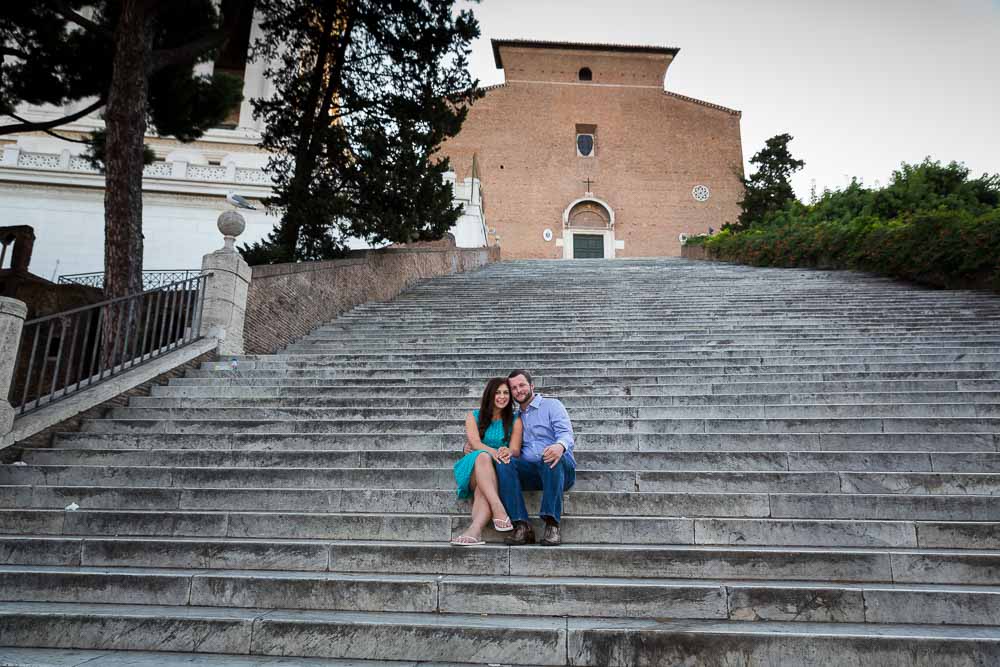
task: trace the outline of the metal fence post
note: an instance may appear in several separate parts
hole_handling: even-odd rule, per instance
[[[0,296],[0,447],[9,444],[8,440],[11,432],[15,412],[8,399],[11,386],[13,382],[17,366],[17,360],[22,328],[27,312],[27,306],[21,301]]]

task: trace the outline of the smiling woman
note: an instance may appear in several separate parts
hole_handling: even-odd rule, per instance
[[[522,429],[520,421],[514,418],[510,389],[507,380],[493,377],[487,384],[481,397],[480,408],[468,414],[465,420],[467,442],[465,448],[466,454],[453,466],[458,497],[464,499],[473,498],[471,525],[451,542],[456,546],[472,546],[484,544],[480,534],[491,518],[494,528],[499,532],[511,531],[513,527],[498,494],[498,485],[494,462],[506,462],[520,454]]]

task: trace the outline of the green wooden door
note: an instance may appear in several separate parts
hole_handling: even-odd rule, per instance
[[[577,234],[573,234],[573,258],[604,258],[604,239],[603,235]]]

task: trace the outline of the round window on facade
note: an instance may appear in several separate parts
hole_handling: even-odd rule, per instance
[[[577,134],[577,145],[578,155],[582,157],[589,157],[593,154],[594,146],[594,135],[590,134]]]
[[[692,195],[695,200],[700,202],[704,202],[708,200],[710,196],[710,191],[708,187],[704,185],[696,185],[692,190]]]
[[[579,81],[591,81],[593,77],[592,72],[589,67],[584,67],[579,70]]]

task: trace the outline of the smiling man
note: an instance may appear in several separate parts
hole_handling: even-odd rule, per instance
[[[515,527],[513,533],[505,540],[508,545],[534,544],[535,539],[523,498],[523,490],[542,490],[540,516],[546,525],[541,544],[545,546],[561,545],[560,524],[564,491],[568,490],[574,485],[576,464],[573,454],[574,442],[572,427],[567,411],[559,400],[536,394],[530,373],[524,370],[514,370],[508,377],[512,397],[520,405],[520,416],[523,426],[523,442],[520,457],[511,458],[508,463],[496,463],[500,497]]]

